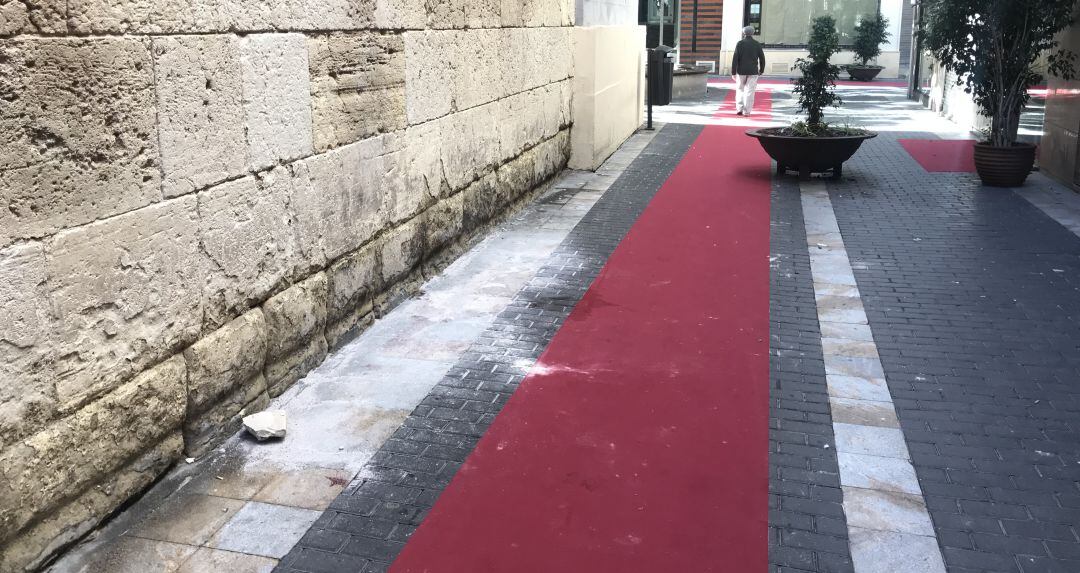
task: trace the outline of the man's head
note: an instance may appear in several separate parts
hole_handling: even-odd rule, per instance
[[[747,38],[752,37],[756,31],[753,26],[747,26],[742,29],[743,38]]]

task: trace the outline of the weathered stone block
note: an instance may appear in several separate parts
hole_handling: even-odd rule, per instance
[[[441,151],[442,155],[443,174],[450,189],[455,191],[461,189],[482,175],[496,163],[499,155],[499,132],[497,128],[498,110],[498,103],[494,102],[453,114],[440,122],[442,133]]]
[[[482,227],[496,216],[510,201],[510,197],[500,194],[502,190],[498,184],[498,179],[494,172],[478,180],[461,192],[463,204],[463,231],[469,232]]]
[[[60,233],[51,239],[47,259],[51,304],[56,316],[63,318],[56,337],[57,348],[63,349],[56,362],[56,393],[62,407],[68,411],[105,390],[110,390],[135,373],[195,341],[200,331],[202,314],[203,263],[199,255],[198,220],[195,196],[160,203],[123,215]]]
[[[386,134],[348,145],[296,163],[292,207],[305,260],[317,266],[324,266],[340,256],[361,246],[385,226],[390,201],[404,176],[399,167],[405,139],[393,134]]]
[[[448,245],[458,238],[462,234],[463,220],[463,210],[464,196],[462,192],[440,201],[428,209],[425,213],[425,228],[426,232],[425,247],[428,253],[434,253]]]
[[[500,10],[502,26],[509,29],[520,28],[524,23],[524,10],[525,2],[522,0],[500,0]]]
[[[305,375],[326,357],[327,345],[324,335],[326,320],[327,290],[327,279],[325,273],[320,272],[271,298],[262,307],[267,326],[267,362],[265,368],[265,376],[270,397],[275,397]]]
[[[0,553],[0,572],[9,573],[38,570],[53,555],[67,545],[76,541],[91,531],[104,519],[130,499],[147,488],[180,457],[182,449],[182,437],[178,431],[168,434],[158,443],[123,467],[106,475],[92,487],[39,521],[23,530],[13,539],[4,546],[4,551]]]
[[[465,24],[468,28],[498,28],[502,26],[502,0],[464,0]]]
[[[29,34],[38,33],[63,33],[66,29],[65,15],[67,6],[63,0],[46,0],[39,2],[25,2],[21,0],[0,0],[0,35],[13,35],[21,33]]]
[[[498,53],[501,54],[501,61],[503,89],[503,97],[525,91],[526,79],[526,73],[532,73],[527,69],[533,57],[529,51],[530,47],[527,39],[532,30],[521,28],[503,28],[499,40]],[[504,15],[507,9],[504,4]],[[521,3],[517,3],[518,11]]]
[[[406,29],[410,30],[423,29],[426,25],[426,0],[375,0],[373,24],[376,29]]]
[[[143,453],[153,449],[164,438],[178,429],[184,414],[186,399],[184,359],[175,357],[147,371],[100,399],[0,453],[0,510],[0,543],[13,537],[15,533],[39,517],[50,513]]]
[[[384,285],[390,285],[401,280],[417,267],[426,252],[426,216],[420,215],[406,222],[387,233],[381,244],[380,258],[381,264],[381,272]]]
[[[55,320],[49,309],[46,286],[46,263],[43,246],[38,241],[13,245],[0,251],[0,381],[0,446],[0,450],[41,426],[52,417],[56,409],[56,400],[53,384],[52,354],[54,350],[50,335],[55,326]]]
[[[565,168],[569,157],[570,148],[569,143],[569,130],[562,130],[555,136],[534,147],[536,159],[535,163],[534,186],[545,181]]]
[[[307,45],[303,34],[255,34],[240,38],[240,59],[243,78],[244,110],[245,114],[250,168],[257,170],[269,167],[280,161],[292,160],[312,153],[312,133],[311,94]]]
[[[454,98],[456,109],[463,110],[497,100],[506,94],[502,74],[505,67],[502,60],[504,56],[498,51],[504,32],[500,29],[479,29],[453,33],[455,50]]]
[[[244,111],[242,103],[242,81],[238,39],[231,35],[192,35],[154,38],[153,43],[157,82],[159,127],[164,178],[163,188],[166,198],[183,195],[242,173],[247,163],[247,152],[244,129]]]
[[[453,97],[458,82],[455,64],[459,59],[458,44],[454,41],[458,33],[454,31],[418,31],[403,33],[404,41],[405,59],[409,64],[406,69],[405,85],[406,113],[409,125],[413,125],[447,115],[454,107]]]
[[[536,148],[524,152],[512,160],[500,166],[496,172],[498,191],[498,197],[507,199],[507,203],[511,202],[517,198],[526,191],[535,187],[537,182],[536,175],[537,170],[536,166],[537,156]]]
[[[462,29],[465,25],[465,7],[467,0],[425,0],[428,28],[435,29]]]
[[[400,205],[394,211],[399,215],[409,210],[414,214],[431,203],[433,199],[449,193],[449,188],[446,184],[442,163],[442,122],[447,118],[443,118],[408,127],[405,134],[406,142],[406,157],[405,180],[406,188],[409,193],[408,198],[415,202],[412,210]]]
[[[159,34],[163,33],[262,32],[277,30],[302,31],[362,29],[371,26],[375,7],[372,2],[354,2],[350,0],[282,0],[274,2],[253,2],[245,0],[187,0],[180,2],[173,0],[71,0],[67,18],[73,31],[82,34],[148,33]]]
[[[504,161],[516,157],[525,149],[535,145],[544,139],[547,125],[552,122],[548,119],[548,110],[545,104],[547,88],[542,87],[510,96],[496,103],[498,118],[496,125],[499,142],[498,161]]]
[[[381,244],[373,243],[342,258],[327,270],[328,284],[327,320],[326,333],[328,344],[331,348],[338,347],[343,340],[353,337],[353,333],[360,328],[365,327],[371,316],[373,295],[382,289],[381,264],[379,258]]]
[[[198,456],[215,445],[217,441],[234,433],[240,428],[238,413],[253,401],[266,394],[267,386],[262,370],[266,359],[267,335],[266,321],[260,308],[248,312],[195,343],[183,352],[188,368],[188,390],[187,409],[184,424],[185,451],[191,456]]]
[[[401,35],[367,32],[337,33],[308,38],[314,127],[315,147],[320,151],[357,141],[375,134],[397,130],[405,127],[405,45]],[[425,62],[414,62],[422,66]]]
[[[198,208],[201,216],[200,237],[207,270],[206,278],[204,323],[207,328],[215,328],[254,305],[264,300],[303,265],[299,242],[289,209],[292,185],[291,176],[285,168],[276,168],[257,178],[251,176],[217,185],[198,194]]]
[[[152,66],[147,42],[132,38],[69,39],[0,39],[0,172],[0,245],[4,246],[17,238],[42,237],[59,230],[140,207],[161,199]]]

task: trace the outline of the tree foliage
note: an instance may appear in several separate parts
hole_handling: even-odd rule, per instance
[[[1066,79],[1072,79],[1076,73],[1074,52],[1058,51],[1058,34],[1073,22],[1077,0],[922,0],[923,28],[919,33],[925,49],[929,50],[947,70],[954,73],[967,93],[971,94],[983,114],[991,119],[989,138],[991,145],[1007,147],[1015,143],[1021,113],[1029,98],[1028,90],[1041,79],[1036,66],[1041,54],[1050,52],[1048,72]]]
[[[871,60],[876,59],[881,53],[881,45],[886,42],[891,34],[887,31],[888,21],[879,11],[875,16],[862,19],[855,29],[855,37],[852,48],[861,66],[867,66]]]
[[[835,92],[835,83],[840,73],[840,67],[831,63],[830,59],[839,50],[839,36],[834,18],[830,16],[821,16],[814,19],[808,45],[809,57],[798,59],[794,67],[802,73],[802,77],[795,79],[793,91],[798,96],[800,109],[808,113],[807,123],[811,129],[816,129],[824,124],[823,117],[823,108],[831,106],[838,106],[843,102]]]

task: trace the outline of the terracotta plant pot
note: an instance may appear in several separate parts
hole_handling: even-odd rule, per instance
[[[765,150],[777,163],[777,173],[782,174],[789,170],[797,171],[802,179],[809,179],[811,173],[820,173],[831,172],[834,178],[839,178],[842,174],[842,164],[853,156],[865,140],[876,137],[877,133],[832,137],[802,137],[779,135],[768,133],[768,128],[748,131],[747,135],[756,138]]]
[[[879,66],[861,66],[853,64],[845,67],[851,79],[858,81],[869,82],[875,79],[884,68]]]
[[[984,185],[994,187],[1017,187],[1022,185],[1033,168],[1036,151],[1036,145],[1025,143],[1016,143],[1011,147],[995,147],[986,143],[977,143],[974,148],[974,159],[977,172]]]

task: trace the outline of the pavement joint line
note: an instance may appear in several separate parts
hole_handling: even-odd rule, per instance
[[[860,367],[879,375],[884,373],[856,283],[852,279],[847,300],[842,308],[817,309],[821,331],[834,328],[832,317],[843,318],[841,324],[861,324],[871,336],[858,339],[830,337],[828,341],[841,341],[867,349],[868,356],[849,356],[822,339],[823,356],[826,363],[830,407],[834,410],[833,424],[837,456],[857,456],[865,463],[854,466],[840,463],[839,470],[853,566],[856,573],[870,573],[880,570],[880,555],[926,555],[922,561],[909,563],[906,571],[913,573],[946,573],[945,564],[918,479],[910,480],[916,475],[900,425],[885,427],[862,423],[841,422],[836,419],[836,410],[842,409],[849,400],[839,395],[854,392],[874,395],[879,408],[887,406],[894,421],[896,414],[890,391],[873,383],[885,376],[863,376],[847,371],[835,373],[829,363],[847,362],[858,371]],[[830,293],[830,278],[854,276],[826,186],[820,182],[801,182],[800,188],[816,303],[831,302],[840,297]],[[882,446],[874,437],[896,435],[901,439],[892,452],[902,455],[884,456],[873,448]],[[901,485],[889,486],[888,479],[907,480],[907,491],[897,491]],[[823,235],[829,236],[832,244],[827,249],[819,248],[817,240]],[[873,467],[874,458],[888,459],[893,467]],[[888,533],[896,535],[866,535],[863,530]],[[844,375],[845,388],[838,387],[837,375]],[[867,472],[876,472],[881,479],[867,477]],[[861,434],[866,435],[865,443],[857,441]],[[854,483],[865,483],[868,487],[855,487]]]

